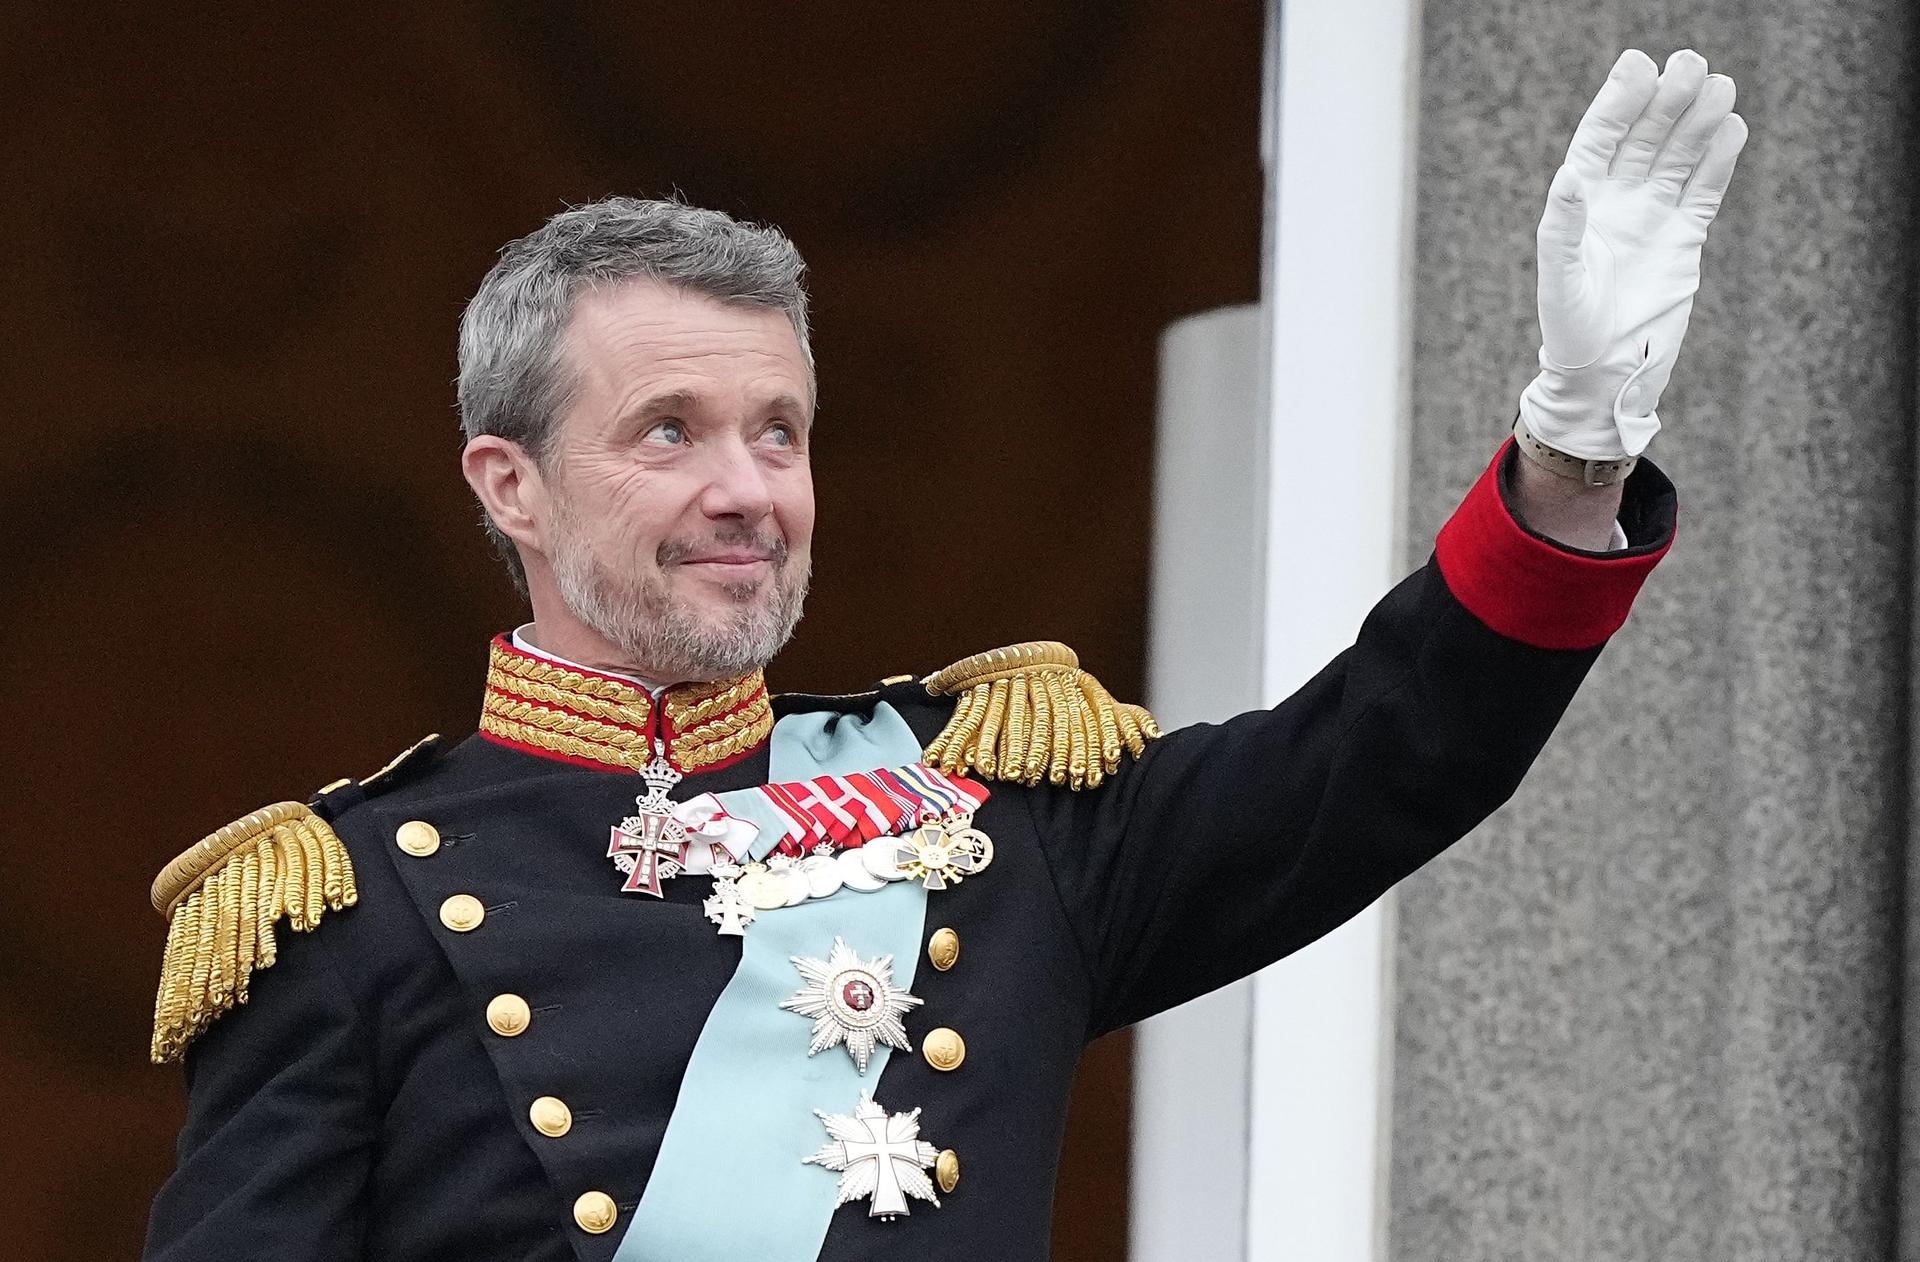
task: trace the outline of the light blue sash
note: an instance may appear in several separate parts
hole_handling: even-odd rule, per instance
[[[761,913],[746,931],[740,965],[709,1015],[695,1046],[649,1182],[615,1256],[615,1262],[695,1262],[699,1259],[764,1262],[813,1262],[834,1214],[839,1175],[803,1161],[829,1139],[813,1110],[850,1113],[863,1091],[873,1093],[891,1052],[877,1046],[863,1077],[841,1046],[807,1057],[812,1022],[777,1006],[803,985],[790,956],[826,957],[837,934],[864,958],[893,957],[893,981],[904,989],[913,982],[924,924],[926,892],[917,881],[898,881],[868,894],[847,889],[829,898]],[[777,782],[893,767],[919,760],[921,747],[903,718],[882,702],[871,716],[813,713],[786,716],[775,725],[770,743],[770,780]]]

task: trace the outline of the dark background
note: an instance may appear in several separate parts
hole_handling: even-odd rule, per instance
[[[0,1150],[0,1213],[9,1257],[82,1260],[133,1256],[183,1108],[178,1072],[145,1064],[162,930],[145,890],[168,857],[231,818],[345,775],[365,775],[426,731],[465,734],[477,715],[486,638],[523,616],[484,542],[456,463],[454,327],[496,249],[566,205],[611,193],[666,193],[784,226],[810,260],[821,389],[816,590],[796,642],[769,673],[776,690],[848,690],[1016,639],[1062,638],[1123,698],[1141,692],[1157,333],[1171,318],[1257,296],[1261,185],[1257,147],[1262,5],[1250,0],[1200,5],[975,3],[946,21],[909,6],[708,4],[689,13],[607,1],[516,5],[425,1],[408,6],[187,10],[127,19],[61,5],[0,16],[4,60],[4,478],[7,791],[0,802],[0,1069],[9,1140]],[[1087,1058],[1062,1175],[1056,1256],[1109,1260],[1125,1251],[1128,1046],[1116,1037]]]

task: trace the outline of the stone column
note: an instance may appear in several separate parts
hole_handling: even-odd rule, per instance
[[[1912,0],[1624,2],[1593,8],[1543,0],[1427,0],[1423,33],[1408,564],[1417,560],[1510,421],[1535,353],[1533,228],[1572,128],[1620,48],[1696,48],[1736,80],[1752,136],[1706,251],[1704,283],[1652,455],[1681,488],[1680,539],[1514,802],[1403,888],[1398,901],[1390,1226],[1393,1259],[1877,1259],[1897,1256],[1899,1164],[1903,911],[1909,831],[1914,441],[1916,24]]]

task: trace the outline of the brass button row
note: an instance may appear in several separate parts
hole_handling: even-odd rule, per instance
[[[965,1042],[958,1032],[948,1027],[938,1027],[924,1036],[921,1043],[922,1054],[930,1066],[941,1072],[950,1072],[960,1067],[966,1056]],[[937,971],[946,972],[958,963],[961,943],[957,931],[950,927],[941,927],[930,936],[927,949],[929,961]],[[960,1181],[960,1162],[957,1152],[947,1148],[938,1154],[935,1164],[935,1175],[942,1193],[952,1194]]]
[[[481,924],[485,917],[485,909],[478,899],[462,892],[444,900],[439,910],[439,917],[444,926],[455,932],[470,932]],[[395,843],[405,853],[420,858],[432,856],[441,847],[441,836],[433,824],[420,820],[410,820],[399,826],[395,833]]]
[[[504,992],[494,997],[486,1007],[486,1022],[493,1032],[508,1039],[519,1036],[531,1026],[531,1008],[523,997]],[[578,1196],[572,1209],[575,1222],[584,1231],[599,1235],[611,1229],[619,1216],[613,1199],[602,1191],[589,1191]],[[529,1107],[529,1122],[538,1133],[553,1138],[563,1137],[571,1131],[573,1116],[565,1101],[548,1094],[535,1099]],[[464,934],[478,927],[485,919],[485,907],[473,894],[459,893],[444,899],[439,911],[440,921],[450,930]],[[431,823],[411,819],[396,829],[395,843],[404,853],[419,858],[431,857],[441,848],[441,835]]]
[[[495,1033],[508,1038],[516,1037],[530,1027],[531,1009],[523,997],[511,993],[501,993],[489,1002],[486,1012],[487,1023]],[[559,1138],[569,1134],[574,1118],[568,1105],[556,1096],[542,1095],[531,1102],[528,1113],[530,1123],[540,1134],[552,1138]],[[576,1201],[574,1213],[577,1224],[584,1230],[597,1234],[609,1229],[617,1216],[613,1201],[603,1193],[589,1191]]]
[[[925,1035],[921,1043],[922,1054],[929,1065],[943,1073],[958,1069],[965,1059],[966,1051],[964,1039],[951,1028],[939,1027]],[[958,961],[960,950],[959,934],[952,927],[941,927],[931,935],[927,948],[927,955],[934,968],[943,972],[952,969]],[[957,1157],[953,1157],[953,1177],[957,1181]]]
[[[485,908],[473,895],[462,893],[449,897],[440,905],[439,918],[449,930],[465,933],[477,928],[485,918]],[[442,840],[437,829],[430,823],[420,820],[408,820],[395,831],[395,844],[406,854],[420,858],[432,856],[441,848]]]

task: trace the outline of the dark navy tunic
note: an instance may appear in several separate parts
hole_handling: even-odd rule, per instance
[[[251,1001],[216,1021],[186,1053],[190,1113],[178,1143],[178,1169],[154,1200],[146,1257],[157,1262],[251,1258],[430,1260],[611,1258],[645,1186],[692,1048],[742,949],[702,916],[705,877],[670,880],[663,900],[624,894],[606,852],[609,825],[631,812],[639,777],[546,759],[474,737],[409,767],[374,794],[351,785],[320,800],[358,871],[360,901],[307,933],[281,932],[279,962],[253,979]],[[953,970],[918,969],[909,1038],[946,1025],[966,1038],[965,1064],[942,1074],[917,1055],[894,1054],[873,1093],[892,1110],[921,1109],[922,1135],[961,1157],[958,1188],[896,1222],[870,1221],[863,1201],[835,1211],[822,1259],[1044,1259],[1070,1082],[1090,1040],[1245,976],[1329,932],[1463,835],[1511,795],[1601,649],[1545,647],[1562,613],[1541,607],[1513,622],[1512,601],[1563,602],[1575,576],[1508,573],[1516,546],[1536,562],[1554,546],[1496,521],[1474,527],[1381,599],[1350,648],[1277,708],[1172,732],[1091,792],[997,783],[977,822],[996,842],[992,869],[928,900],[925,933],[951,926],[963,945]],[[1580,574],[1650,569],[1673,535],[1672,485],[1645,461],[1629,482],[1622,518],[1632,548],[1605,558],[1557,548]],[[775,712],[892,704],[926,743],[949,718],[954,703],[906,682],[852,698],[776,697]],[[755,786],[768,778],[765,745],[740,762],[681,781],[674,797]],[[595,1188],[611,1195],[621,1215],[613,1231],[590,1235],[573,1222],[574,1198]],[[509,1039],[490,1030],[485,1008],[500,993],[522,995],[533,1013],[527,1030]],[[557,1139],[533,1129],[528,1107],[542,1095],[566,1101],[574,1124]],[[485,906],[483,923],[461,934],[440,923],[441,903],[465,892]],[[444,844],[424,859],[398,848],[395,831],[410,819],[431,822]],[[751,1211],[752,1190],[713,1170],[713,1215]],[[1512,469],[1499,466],[1480,493],[1499,509]]]

